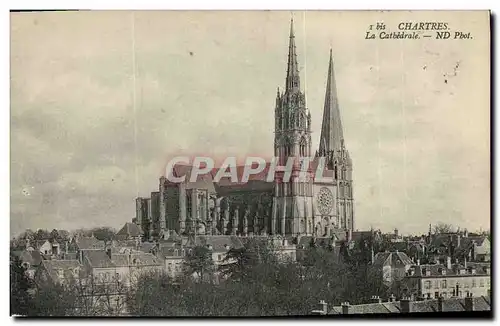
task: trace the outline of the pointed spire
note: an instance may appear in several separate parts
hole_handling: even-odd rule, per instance
[[[330,48],[330,54],[325,100],[321,134],[319,151],[323,156],[326,152],[342,150],[343,141],[343,131],[340,114],[337,95],[335,78],[334,74],[334,70],[332,50]]]
[[[293,16],[291,19],[290,27],[289,44],[288,61],[286,83],[286,88],[285,93],[292,93],[296,92],[300,90],[300,80],[298,67],[296,50],[293,23]]]

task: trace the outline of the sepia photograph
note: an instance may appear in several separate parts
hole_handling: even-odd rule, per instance
[[[491,89],[491,14],[488,10],[460,11],[196,10],[10,11],[10,315],[17,317],[281,317],[341,318],[467,317],[492,318],[491,293]]]

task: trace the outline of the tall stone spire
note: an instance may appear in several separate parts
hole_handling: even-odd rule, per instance
[[[320,156],[332,151],[337,151],[341,149],[343,145],[343,131],[340,114],[338,102],[334,71],[332,51],[330,48],[330,55],[328,73],[326,90],[321,134],[319,152]]]
[[[286,88],[285,93],[294,93],[300,91],[300,82],[299,71],[298,67],[296,49],[295,42],[295,38],[293,26],[293,16],[291,19],[289,41],[288,62],[287,71],[286,84]]]

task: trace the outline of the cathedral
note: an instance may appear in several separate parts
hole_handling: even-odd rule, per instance
[[[285,86],[282,91],[278,89],[275,101],[275,123],[274,156],[278,158],[278,165],[284,166],[290,156],[295,158],[314,157],[312,167],[317,166],[320,159],[326,164],[322,175],[330,178],[317,179],[311,167],[304,178],[296,178],[301,169],[300,164],[293,164],[290,182],[282,182],[283,172],[276,172],[273,182],[266,181],[266,171],[250,177],[247,182],[232,182],[228,176],[214,182],[215,172],[199,176],[193,183],[190,179],[191,166],[175,164],[172,172],[175,177],[186,176],[185,182],[173,183],[163,176],[159,180],[159,189],[148,198],[136,198],[136,218],[132,221],[143,229],[145,240],[164,239],[172,234],[183,235],[231,235],[240,236],[281,235],[285,237],[311,236],[330,237],[337,233],[350,234],[354,227],[354,205],[352,183],[352,162],[345,144],[337,94],[332,53],[330,53],[319,147],[314,153],[311,147],[311,114],[306,104],[305,95],[301,88],[293,25],[291,20]],[[244,165],[238,168],[239,175],[243,174]]]

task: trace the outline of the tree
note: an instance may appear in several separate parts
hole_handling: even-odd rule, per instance
[[[28,240],[33,241],[35,238],[35,233],[30,229],[26,229],[25,231],[20,234],[17,238],[21,240]]]
[[[116,232],[115,229],[114,229],[110,227],[99,227],[91,230],[91,234],[93,234],[96,239],[104,241],[109,241],[113,239]]]
[[[259,242],[251,238],[242,248],[232,248],[228,251],[224,260],[223,261],[223,265],[220,269],[223,275],[227,277],[231,277],[232,280],[240,280],[246,277],[250,269],[261,263],[268,262],[276,259],[267,246],[264,246]]]
[[[50,239],[53,240],[57,241],[58,243],[62,241],[62,237],[60,236],[58,231],[57,229],[53,229],[50,234]]]
[[[190,276],[195,275],[199,277],[202,282],[205,278],[208,272],[209,273],[213,272],[214,263],[212,259],[212,252],[207,247],[201,246],[196,246],[186,257],[184,261],[184,267],[186,275]]]
[[[46,240],[50,238],[50,233],[46,230],[42,229],[38,229],[36,233],[34,235],[34,240],[38,240],[38,241],[42,240]]]
[[[74,310],[76,297],[72,291],[59,284],[40,283],[42,284],[37,284],[36,291],[33,300],[33,305],[31,308],[30,316],[69,316],[74,315]]]
[[[245,271],[247,266],[251,264],[251,261],[255,259],[254,253],[247,249],[248,248],[242,247],[244,248],[231,248],[227,253],[223,261],[223,265],[220,269],[221,273],[226,277],[231,277],[232,280],[239,280],[244,277]]]
[[[440,222],[436,224],[433,229],[434,233],[435,234],[450,233],[454,232],[455,227],[454,229],[453,225]]]
[[[33,305],[33,300],[31,292],[33,291],[34,284],[27,275],[25,267],[17,256],[11,256],[10,263],[10,285],[11,291],[10,304],[10,314],[13,315],[13,314],[26,316],[30,315],[30,310]]]
[[[85,276],[81,275],[78,277],[72,277],[66,278],[61,282],[54,283],[51,279],[37,283],[35,294],[33,298],[34,303],[30,315],[33,316],[119,316],[127,313],[127,305],[130,288],[122,281],[118,275],[106,277],[95,277],[92,275]]]

